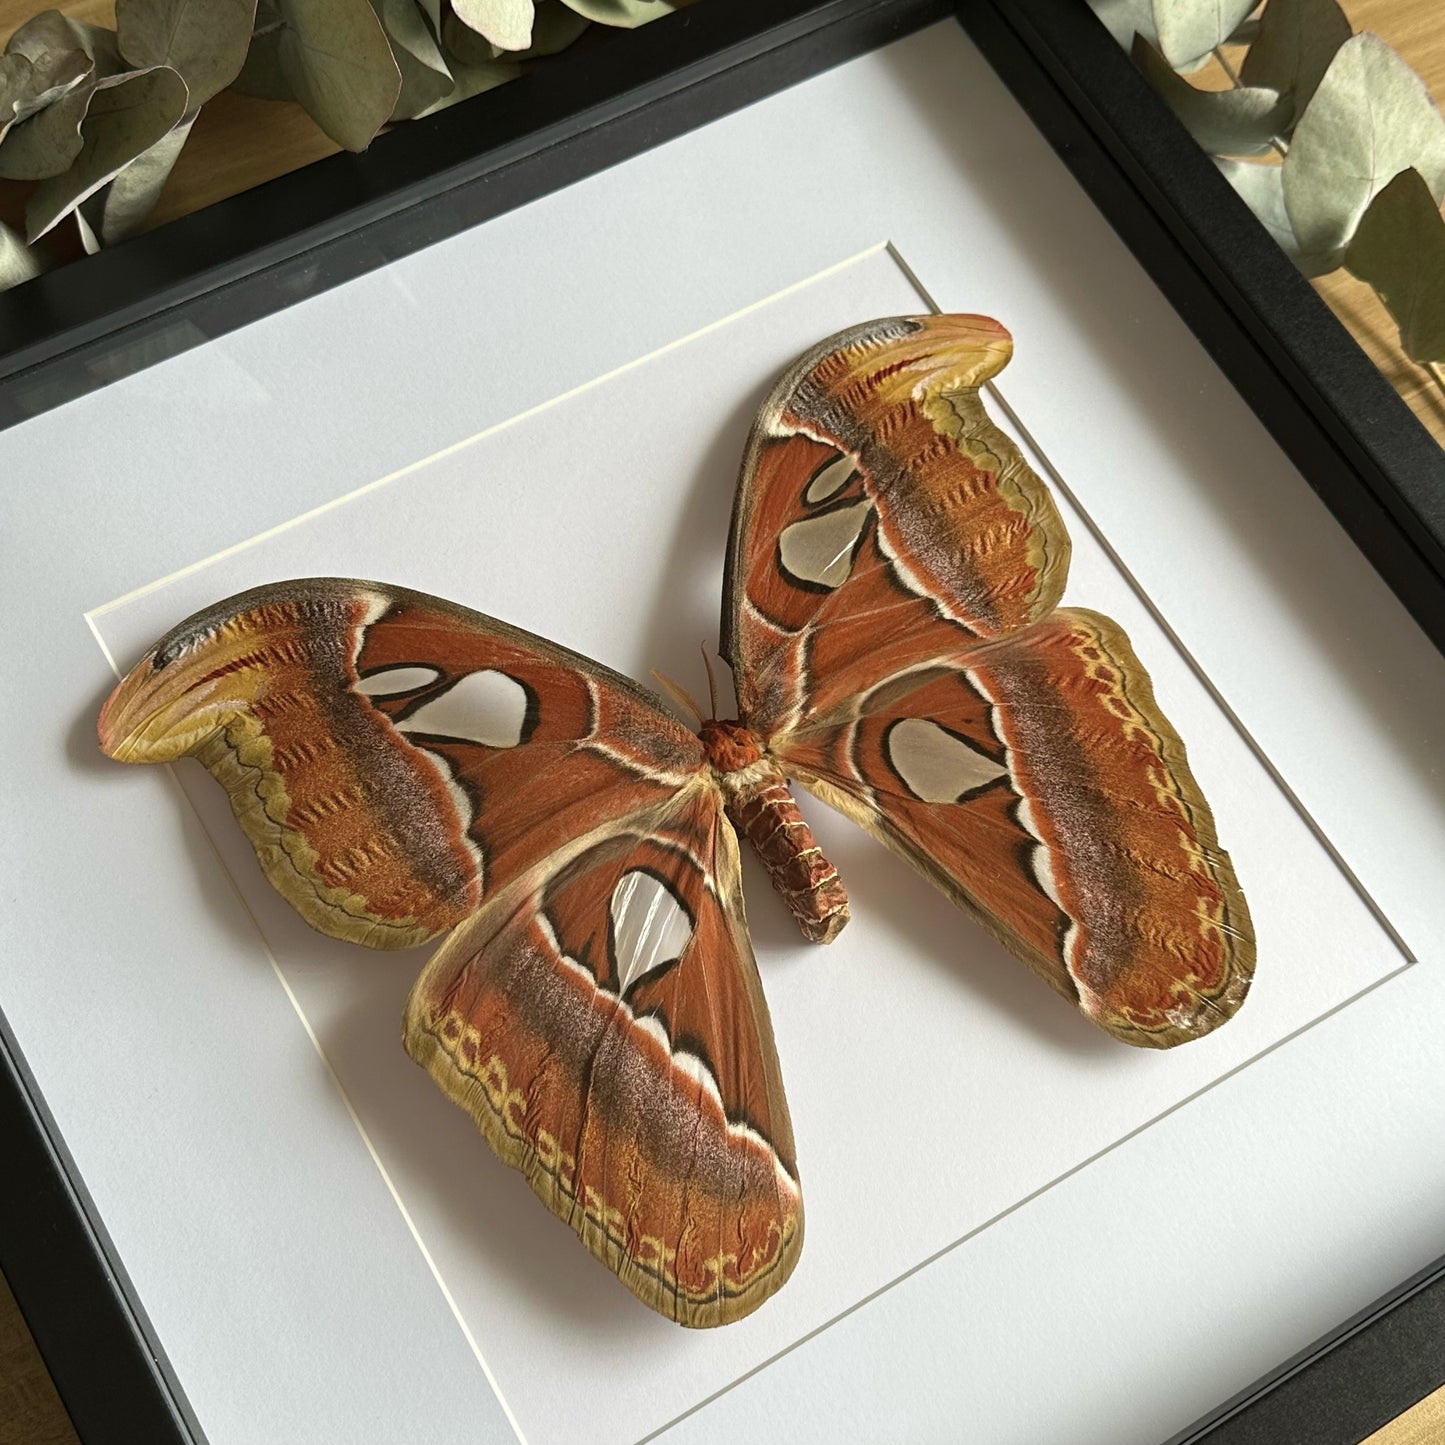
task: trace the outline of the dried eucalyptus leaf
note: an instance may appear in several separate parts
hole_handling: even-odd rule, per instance
[[[491,64],[501,52],[486,39],[461,21],[451,10],[447,9],[442,16],[441,43],[450,68],[455,71],[459,66]]]
[[[126,62],[119,49],[117,31],[84,23],[78,27],[86,33],[85,44],[86,53],[94,60],[94,74],[102,77],[127,73],[133,68]]]
[[[36,17],[12,36],[7,50],[28,55],[38,65],[49,55],[77,56],[85,71],[80,83],[64,86],[62,93],[26,123],[11,130],[0,153],[0,178],[33,180],[46,179],[61,174],[73,163],[83,147],[81,128],[95,91],[131,74],[119,55],[114,31],[72,20],[53,10]]]
[[[193,126],[196,110],[192,107],[190,115],[124,168],[105,186],[87,199],[77,216],[86,223],[109,245],[136,233],[154,208]]]
[[[77,87],[93,72],[94,62],[83,51],[51,53],[42,61],[32,62],[32,91],[29,97],[17,104],[16,119],[22,120],[37,112]],[[23,61],[24,57],[15,55],[14,60]]]
[[[20,55],[0,55],[0,139],[18,118],[21,104],[34,93],[34,66],[27,57]]]
[[[1141,35],[1156,45],[1158,39],[1151,0],[1088,0],[1089,6],[1117,44],[1127,51],[1131,48],[1135,34]]]
[[[1240,23],[1226,39],[1224,43],[1228,45],[1241,45],[1245,46],[1253,44],[1260,33],[1261,21],[1259,17],[1250,15]]]
[[[422,65],[450,79],[450,71],[440,50],[433,32],[414,0],[374,0],[386,31],[395,44]]]
[[[83,33],[77,23],[71,20],[58,10],[52,9],[38,14],[16,29],[5,43],[5,55],[20,54],[36,63],[46,55],[77,51],[85,53]]]
[[[34,66],[26,56],[0,56],[0,142],[21,117],[21,109],[31,97],[34,90]]]
[[[412,118],[429,109],[454,89],[453,77],[424,16],[413,0],[371,0],[392,42],[393,56],[401,75],[401,88],[390,119],[394,121]]]
[[[390,120],[395,121],[414,118],[431,110],[437,103],[451,94],[455,88],[454,78],[444,62],[440,70],[424,64],[397,43],[394,47],[394,58],[401,76],[400,90]]]
[[[363,151],[391,115],[399,96],[402,78],[381,24],[367,0],[278,0],[277,9],[283,23],[279,31],[279,59],[283,75],[297,99],[326,134],[347,150]]]
[[[1269,0],[1261,21],[1259,35],[1244,58],[1239,75],[1245,85],[1273,87],[1291,100],[1294,114],[1290,127],[1302,115],[1339,48],[1352,37],[1351,25],[1335,0]]]
[[[1231,35],[1256,7],[1258,0],[1154,0],[1153,9],[1159,49],[1172,67],[1181,68],[1206,56]]]
[[[0,140],[5,139],[13,127],[78,92],[89,78],[109,72],[112,51],[106,31],[70,20],[58,11],[47,11],[33,18],[11,35],[0,63]],[[64,170],[80,149],[78,128],[89,99],[83,99],[37,127],[38,132],[21,141],[17,131],[0,166],[0,176],[13,179],[35,179]],[[98,51],[108,68],[98,68],[94,56]]]
[[[1283,169],[1284,198],[1307,271],[1314,275],[1339,265],[1357,224],[1373,197],[1401,171],[1413,165],[1421,172],[1437,201],[1445,194],[1445,121],[1418,77],[1390,47],[1371,33],[1360,33],[1340,47],[1297,126]]]
[[[1401,347],[1412,360],[1421,363],[1445,363],[1445,221],[1436,198],[1420,173],[1414,167],[1399,174],[1371,201],[1346,252],[1345,265],[1353,274],[1376,289],[1399,327]]]
[[[586,17],[571,9],[560,0],[538,0],[534,17],[531,47],[515,55],[515,59],[531,59],[556,54],[572,45],[591,24]]]
[[[96,255],[101,248],[101,243],[94,229],[84,214],[85,206],[91,203],[87,202],[72,213],[82,248],[86,255]]]
[[[6,290],[36,276],[44,269],[38,257],[14,231],[0,222],[0,291]]]
[[[46,57],[78,51],[91,60],[97,76],[117,74],[127,69],[119,51],[114,30],[73,20],[54,9],[36,15],[12,35],[6,46],[6,54],[22,54],[38,64]]]
[[[533,0],[452,0],[454,14],[463,24],[483,36],[504,52],[525,50],[532,42]]]
[[[455,90],[455,82],[450,72],[441,73],[422,65],[406,52],[397,50],[395,57],[401,77],[401,84],[397,100],[389,119],[393,122],[415,118],[437,109]]]
[[[1215,163],[1221,172],[1277,242],[1293,260],[1298,258],[1298,246],[1284,203],[1282,188],[1282,167],[1278,165],[1216,158]]]
[[[1273,88],[1247,87],[1208,92],[1196,88],[1175,73],[1161,54],[1142,38],[1135,36],[1133,57],[1153,86],[1202,147],[1212,155],[1255,155],[1270,151],[1272,140],[1290,114],[1290,107]]]
[[[59,175],[68,169],[83,148],[81,127],[98,85],[108,83],[91,79],[73,89],[22,124],[16,125],[0,144],[0,177],[15,180],[39,180]]]
[[[281,24],[278,18],[273,29],[262,31],[259,24],[250,44],[244,64],[230,87],[238,93],[258,99],[288,101],[295,99],[290,83],[283,70],[280,56]]]
[[[193,109],[198,108],[237,78],[249,48],[255,13],[255,0],[115,0],[119,49],[128,62],[137,67],[168,65],[179,72],[187,84]]]
[[[32,243],[175,127],[187,110],[188,93],[180,74],[167,66],[104,79],[96,84],[82,127],[83,146],[73,165],[64,173],[41,182],[32,193],[26,211],[28,238]]]
[[[634,28],[675,10],[679,7],[664,0],[564,0],[568,7],[588,19],[605,25],[623,28]]]
[[[522,73],[522,67],[511,61],[491,60],[475,65],[455,67],[455,86],[453,90],[418,115],[431,115],[514,78]]]
[[[36,61],[21,52],[0,55],[0,139],[4,138],[12,126],[36,114],[80,85],[91,72],[94,63],[81,51],[48,52]]]

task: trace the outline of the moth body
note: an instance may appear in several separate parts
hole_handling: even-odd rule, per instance
[[[793,799],[786,777],[749,728],[735,720],[704,722],[700,735],[707,757],[723,793],[727,816],[739,833],[749,840],[774,884],[810,942],[831,942],[850,919],[846,891],[835,867],[827,860]]]

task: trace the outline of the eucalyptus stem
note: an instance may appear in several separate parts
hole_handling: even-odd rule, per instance
[[[1441,394],[1445,397],[1445,365],[1437,361],[1423,362],[1424,368],[1431,377]]]
[[[1224,54],[1222,44],[1213,47],[1212,53],[1222,69],[1231,82],[1233,88],[1242,88],[1242,83],[1239,76],[1229,63]]]

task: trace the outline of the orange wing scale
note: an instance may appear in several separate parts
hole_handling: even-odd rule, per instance
[[[128,762],[196,756],[221,780],[271,882],[322,932],[377,946],[404,946],[456,927],[414,988],[405,1029],[408,1049],[472,1115],[492,1145],[645,1303],[685,1325],[719,1325],[752,1311],[787,1279],[802,1244],[802,1210],[790,1125],[769,1024],[743,917],[737,847],[700,742],[635,684],[554,645],[435,598],[361,582],[319,578],[256,590],[210,608],[163,637],[114,692],[99,720],[103,748]]]
[[[1255,953],[1244,901],[1178,737],[1155,703],[1148,677],[1117,623],[1083,611],[1054,611],[1066,580],[1070,541],[1045,486],[983,410],[978,388],[1010,358],[1008,333],[985,317],[945,316],[884,319],[823,341],[784,376],[763,409],[749,445],[735,511],[724,622],[744,722],[779,767],[889,843],[1096,1022],[1127,1042],[1166,1047],[1206,1033],[1239,1007],[1251,978]]]
[[[1007,332],[988,317],[895,318],[859,326],[819,344],[781,378],[751,433],[734,514],[724,618],[724,650],[734,668],[743,720],[768,737],[901,667],[950,650],[966,637],[998,635],[1046,613],[1062,594],[1069,544],[1047,489],[982,409],[977,387],[1007,363],[1013,346]]]
[[[123,761],[166,761],[192,753],[221,781],[270,881],[319,931],[378,948],[412,947],[458,924],[492,892],[579,835],[667,799],[704,767],[701,744],[635,684],[555,645],[460,607],[407,590],[342,579],[311,579],[257,589],[215,605],[176,627],[141,660],[108,700],[98,725],[103,749]]]
[[[783,768],[899,851],[1095,1022],[1126,1042],[1164,1048],[1208,1032],[1230,1016],[1244,997],[1254,966],[1248,910],[1178,736],[1155,704],[1149,680],[1120,628],[1097,614],[1062,608],[1026,630],[958,654],[953,660],[883,682],[833,722],[816,721],[778,743]]]
[[[405,1035],[409,1051],[474,1119],[497,1153],[524,1173],[537,1193],[646,1304],[687,1326],[719,1325],[750,1312],[785,1282],[802,1245],[802,1211],[791,1132],[768,1019],[743,920],[736,847],[714,788],[704,785],[668,816],[556,859],[544,877],[501,896],[455,934],[419,977],[408,1007]]]

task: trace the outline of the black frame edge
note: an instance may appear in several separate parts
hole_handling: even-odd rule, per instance
[[[523,77],[438,114],[397,126],[360,155],[336,154],[0,294],[0,429],[102,385],[533,200],[950,14],[952,0],[729,0],[680,10],[637,30],[610,34],[588,49],[565,53]]]
[[[960,0],[959,19],[1025,110],[1173,306],[1435,645],[1445,651],[1445,454],[1081,0]]]
[[[959,0],[959,20],[1049,143],[1215,361],[1436,646],[1445,651],[1445,454],[1081,0]],[[1410,1279],[1169,1441],[1167,1445],[1353,1445],[1445,1383],[1445,1259]]]
[[[204,1435],[92,1208],[76,1187],[76,1166],[55,1142],[59,1132],[43,1105],[6,1019],[0,1013],[0,1135],[11,1181],[0,1193],[0,1266],[79,1437],[88,1444],[204,1445]]]
[[[1445,1384],[1445,1261],[1441,1258],[1167,1442],[1171,1445],[1355,1445]]]

